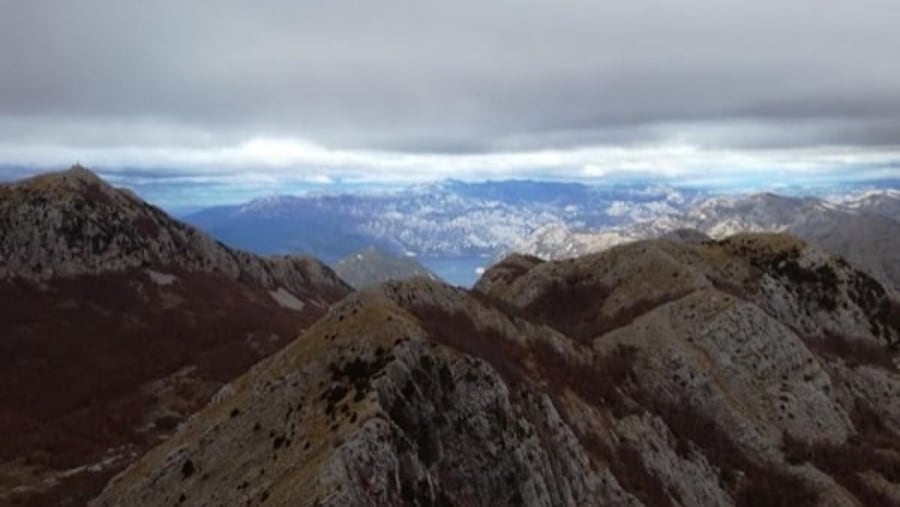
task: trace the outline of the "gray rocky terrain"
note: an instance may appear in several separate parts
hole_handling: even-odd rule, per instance
[[[11,184],[0,185],[0,226],[4,233],[0,239],[0,278],[46,280],[53,277],[120,272],[150,266],[173,266],[183,271],[217,273],[233,279],[247,279],[273,290],[283,287],[289,291],[306,292],[311,284],[342,285],[328,268],[314,259],[300,256],[261,257],[227,247],[195,228],[175,220],[159,209],[145,202],[127,190],[112,187],[86,168],[75,166],[66,171],[46,174]]]
[[[552,262],[516,255],[489,269],[472,292],[421,278],[381,285],[347,297],[291,344],[221,390],[215,401],[191,418],[177,434],[113,479],[91,506],[246,505],[574,505],[692,506],[697,505],[900,505],[900,375],[896,349],[900,335],[898,304],[876,280],[818,247],[782,234],[747,234],[706,242],[659,240],[636,242],[575,259]]]

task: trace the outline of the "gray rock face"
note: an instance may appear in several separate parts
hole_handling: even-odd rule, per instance
[[[157,208],[141,200],[128,191],[115,189],[83,167],[76,166],[66,171],[47,174],[12,184],[0,185],[0,229],[5,233],[0,239],[0,279],[13,278],[43,281],[59,276],[112,273],[153,266],[174,267],[181,271],[218,273],[234,279],[246,278],[275,291],[280,285],[299,296],[308,294],[311,283],[343,289],[344,285],[330,269],[312,258],[298,257],[265,258],[230,249],[194,228],[173,219]]]
[[[88,170],[78,167],[0,187],[0,357],[0,418],[0,505],[48,506],[82,505],[98,494],[106,480],[171,433],[188,416],[204,406],[224,384],[290,342],[297,332],[323,316],[329,306],[352,290],[328,268],[312,258],[292,257],[263,258],[227,248],[125,191],[114,189]]]
[[[896,308],[882,287],[843,262],[799,240],[781,235],[742,235],[720,242],[646,241],[573,260],[552,263],[518,255],[490,269],[472,293],[423,279],[389,283],[348,297],[288,347],[230,385],[229,393],[191,418],[181,431],[110,482],[93,506],[226,505],[263,502],[267,505],[637,505],[660,506],[723,505],[894,505],[897,497],[899,358],[888,346],[900,337]]]

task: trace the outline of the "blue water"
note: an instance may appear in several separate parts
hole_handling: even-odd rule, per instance
[[[467,288],[471,288],[480,277],[477,269],[488,267],[491,262],[491,258],[479,257],[419,257],[415,259],[431,270],[445,281],[451,284]]]

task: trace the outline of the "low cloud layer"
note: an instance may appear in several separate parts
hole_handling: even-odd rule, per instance
[[[4,2],[0,12],[0,164],[32,166],[81,162],[108,167],[192,169],[200,177],[210,171],[259,171],[257,177],[334,178],[420,179],[468,170],[509,175],[538,171],[565,177],[627,169],[632,165],[662,174],[693,169],[740,171],[747,165],[815,166],[820,160],[884,161],[890,168],[900,144],[900,67],[896,62],[900,38],[900,11],[893,0],[838,1],[834,0],[756,1],[711,0],[611,2],[579,1],[348,2],[339,0],[294,2],[62,0],[54,3]]]

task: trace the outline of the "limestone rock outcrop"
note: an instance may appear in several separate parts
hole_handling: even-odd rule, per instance
[[[623,245],[599,254],[554,263],[517,255],[489,269],[472,292],[424,279],[392,282],[349,296],[288,346],[229,385],[228,393],[192,417],[176,435],[112,480],[91,506],[235,505],[310,506],[375,505],[637,505],[660,506],[725,505],[897,505],[900,480],[900,376],[896,346],[900,330],[897,304],[877,282],[840,260],[796,238],[774,234],[752,234],[705,242],[654,240]]]

